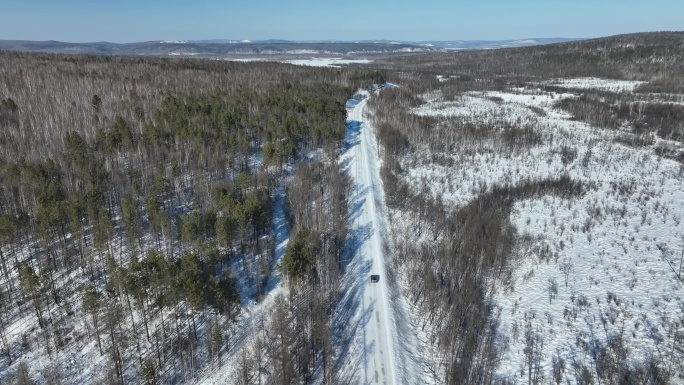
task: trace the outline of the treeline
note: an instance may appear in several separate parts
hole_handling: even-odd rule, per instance
[[[634,134],[640,135],[653,133],[664,139],[679,141],[684,140],[684,127],[682,123],[684,119],[684,106],[675,103],[661,102],[648,102],[637,100],[632,96],[618,94],[606,92],[587,92],[576,98],[568,98],[557,102],[556,106],[568,111],[577,119],[584,121],[598,127],[616,129],[627,123]]]
[[[567,98],[556,102],[555,106],[569,112],[576,119],[587,123],[597,128],[608,129],[619,131],[614,140],[618,143],[634,147],[651,147],[655,142],[655,138],[661,138],[667,141],[684,142],[684,106],[679,104],[661,100],[650,101],[644,100],[642,94],[620,94],[609,92],[587,91],[575,98]],[[673,159],[684,164],[684,155],[679,151],[677,146],[666,142],[662,142],[652,148],[657,155]]]
[[[239,308],[239,288],[258,295],[274,269],[273,204],[287,168],[298,161],[302,152],[322,148],[333,157],[344,136],[345,103],[352,90],[381,74],[337,69],[312,69],[272,63],[234,63],[214,61],[31,54],[0,52],[0,267],[0,369],[3,382],[26,371],[19,358],[44,354],[58,362],[67,354],[94,342],[102,359],[96,359],[92,378],[77,368],[51,367],[30,375],[42,380],[76,378],[83,382],[126,383],[143,379],[148,383],[189,381],[201,368],[218,363],[227,348],[228,330]],[[338,216],[333,225],[296,220],[318,237],[327,234],[315,247],[333,260],[345,234]],[[340,210],[343,190],[328,191],[316,210]],[[319,191],[329,179],[314,178],[309,190]]]

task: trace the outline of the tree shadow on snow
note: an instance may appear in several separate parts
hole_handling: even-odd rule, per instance
[[[365,363],[367,359],[367,354],[375,347],[375,342],[367,340],[363,334],[357,336],[357,331],[362,330],[372,319],[373,306],[362,302],[365,286],[369,284],[369,280],[363,279],[357,279],[359,275],[363,277],[369,276],[371,269],[371,261],[364,261],[360,263],[352,263],[343,280],[343,296],[338,305],[337,311],[333,319],[335,345],[341,347],[338,356],[333,365],[333,372],[338,374],[335,383],[346,384],[356,384],[360,376],[369,380],[370,374],[365,373]],[[352,354],[352,348],[361,348],[364,354]],[[344,365],[351,369],[345,372],[341,371]],[[357,319],[353,319],[354,313],[362,315]],[[347,366],[344,361],[345,357],[351,360]],[[359,313],[359,307],[366,307]]]
[[[348,223],[352,223],[361,216],[363,210],[363,206],[366,201],[366,199],[369,195],[368,193],[371,187],[366,187],[362,188],[360,187],[356,187],[357,193],[353,194],[350,200],[349,206],[350,208],[347,218]]]
[[[364,225],[361,225],[357,228],[347,237],[345,249],[340,259],[340,268],[343,274],[354,274],[354,266],[350,269],[349,266],[354,262],[354,258],[356,258],[357,253],[365,242],[369,240],[375,231],[372,223],[368,223]]]
[[[279,274],[275,271],[279,265],[280,261],[286,250],[288,242],[290,229],[284,210],[285,200],[284,194],[280,193],[276,201],[276,217],[273,223],[273,230],[275,237],[274,259],[272,262],[272,271],[268,278],[263,290],[262,296],[266,296],[280,284],[281,278]]]
[[[344,144],[346,149],[348,150],[352,148],[360,143],[360,138],[361,128],[364,122],[352,120],[345,121],[346,127],[345,139]]]

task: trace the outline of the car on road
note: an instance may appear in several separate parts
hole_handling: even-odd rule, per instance
[[[379,281],[380,277],[379,275],[371,275],[370,277],[371,283],[377,283]]]

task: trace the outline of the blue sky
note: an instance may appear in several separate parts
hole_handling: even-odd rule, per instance
[[[0,0],[0,39],[53,40],[77,42],[98,41],[127,42],[154,40],[200,39],[330,39],[347,40],[370,39],[423,40],[485,40],[536,37],[596,37],[623,33],[662,30],[684,30],[684,0],[476,0],[472,1],[400,0],[354,0],[340,1],[318,0],[249,0],[245,1],[219,0],[182,1],[178,0]]]

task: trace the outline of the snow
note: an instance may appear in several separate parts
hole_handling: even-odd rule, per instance
[[[542,143],[522,150],[508,151],[494,143],[485,143],[473,151],[454,150],[441,152],[418,148],[413,155],[402,161],[403,177],[415,191],[426,191],[454,207],[466,204],[494,184],[515,184],[523,178],[536,179],[554,177],[566,173],[574,179],[592,183],[596,186],[581,197],[568,200],[547,196],[516,202],[510,218],[524,242],[524,248],[514,266],[513,281],[510,286],[501,286],[494,296],[499,320],[498,343],[502,351],[498,376],[514,383],[528,383],[521,373],[525,366],[525,327],[544,343],[540,361],[542,373],[550,380],[553,360],[560,357],[566,361],[566,379],[573,385],[572,362],[593,367],[595,350],[622,336],[627,351],[628,365],[642,364],[652,358],[660,362],[673,362],[674,373],[682,373],[684,356],[673,343],[676,334],[684,332],[684,289],[677,275],[684,248],[684,170],[678,162],[656,156],[652,147],[633,148],[614,143],[616,132],[592,127],[553,107],[554,101],[574,95],[519,88],[504,92],[472,92],[446,102],[438,91],[421,95],[426,104],[411,110],[415,114],[437,117],[441,122],[436,127],[448,142],[451,121],[456,120],[500,126],[505,123],[520,126],[530,125],[542,136]],[[556,80],[557,85],[622,92],[633,90],[640,82],[585,78]],[[575,159],[564,165],[559,152],[564,145],[577,150]],[[430,159],[437,153],[452,163],[436,164]],[[555,281],[558,293],[549,299],[549,288]],[[673,383],[682,383],[681,379],[673,378]],[[564,269],[568,272],[566,288]]]
[[[76,292],[66,296],[59,306],[52,304],[44,309],[45,318],[61,324],[49,327],[59,327],[69,344],[59,349],[53,348],[51,355],[45,350],[44,331],[37,328],[37,322],[29,301],[23,302],[20,313],[16,308],[4,315],[6,337],[13,348],[13,365],[8,368],[4,353],[0,365],[0,384],[4,384],[16,368],[16,363],[23,360],[28,365],[31,375],[41,383],[45,383],[44,372],[51,367],[57,367],[67,383],[80,384],[99,383],[106,379],[110,365],[107,349],[109,341],[104,332],[102,319],[99,327],[105,352],[101,355],[94,337],[92,321],[83,309],[80,294]],[[284,188],[279,188],[275,195],[273,225],[273,233],[275,237],[275,253],[272,272],[267,281],[263,298],[259,303],[255,301],[257,295],[255,282],[250,282],[249,276],[254,274],[247,271],[250,265],[258,265],[258,256],[245,256],[246,264],[238,259],[231,263],[230,270],[234,274],[239,288],[241,312],[234,324],[225,333],[229,343],[224,352],[221,365],[215,367],[205,355],[197,357],[197,361],[206,363],[198,365],[200,371],[192,373],[176,367],[164,370],[160,381],[206,384],[233,383],[241,353],[250,349],[277,297],[281,294],[287,294],[287,287],[281,283],[276,267],[280,260],[288,243],[289,230],[284,210]],[[125,369],[124,377],[128,383],[139,377],[137,355],[128,353],[136,347],[130,346],[124,350],[123,358]],[[89,281],[88,274],[81,270],[68,272],[68,277],[55,277],[61,280]],[[154,347],[144,339],[143,333],[138,332],[141,353],[145,355]],[[205,315],[204,323],[200,320],[197,325],[200,338],[205,334],[209,315]],[[159,317],[149,316],[148,321],[151,329],[160,322]],[[25,258],[31,245],[17,251],[21,259]],[[155,241],[148,236],[144,242],[145,248],[151,248]],[[167,320],[173,318],[173,310],[165,308],[164,313]],[[115,253],[120,256],[128,255],[128,250],[123,246]],[[136,310],[134,316],[136,325],[142,325],[142,320]],[[77,318],[65,316],[69,309],[82,317]],[[179,306],[179,312],[189,315],[189,309]],[[133,333],[124,325],[124,333]],[[249,161],[259,163],[259,159],[254,157]],[[113,246],[122,243],[112,241]],[[20,348],[24,343],[29,347]],[[18,283],[17,272],[14,279]],[[129,317],[127,310],[124,317]],[[22,351],[22,355],[15,354]]]
[[[366,59],[353,59],[331,58],[317,58],[295,59],[290,59],[286,60],[282,59],[275,59],[265,58],[230,58],[224,59],[230,61],[244,62],[263,61],[271,61],[303,66],[322,67],[339,67],[340,65],[351,64],[367,64],[372,62],[372,60]]]
[[[260,58],[228,58],[224,60],[230,61],[241,62],[248,62],[263,61],[267,61],[266,59]]]
[[[516,202],[509,218],[525,240],[525,249],[515,262],[512,284],[500,287],[494,296],[499,322],[498,343],[502,350],[498,377],[517,383],[527,382],[520,375],[525,363],[525,331],[527,324],[544,346],[539,365],[549,378],[554,357],[592,366],[592,347],[605,346],[618,335],[624,339],[630,365],[652,357],[660,361],[673,360],[677,372],[683,372],[684,355],[673,347],[674,336],[684,332],[684,289],[678,275],[684,248],[684,168],[674,161],[657,157],[651,148],[632,148],[613,143],[615,132],[592,127],[552,107],[556,101],[576,95],[544,92],[533,88],[517,88],[504,92],[471,92],[446,102],[438,91],[422,95],[425,104],[411,110],[414,114],[436,117],[442,122],[432,129],[444,131],[444,142],[448,143],[450,119],[494,125],[531,125],[542,136],[542,144],[519,151],[505,152],[497,143],[484,143],[479,150],[469,152],[444,150],[440,155],[454,164],[437,165],[430,158],[438,152],[420,148],[402,163],[405,179],[415,191],[426,191],[455,208],[465,204],[494,184],[514,184],[525,178],[547,178],[566,173],[575,179],[596,184],[582,197],[568,199],[546,196]],[[371,93],[364,91],[348,102],[347,147],[339,162],[353,180],[349,219],[350,233],[340,304],[334,315],[338,383],[430,383],[424,363],[435,354],[426,337],[406,320],[411,316],[397,286],[406,288],[411,283],[391,281],[399,275],[392,271],[390,241],[374,130],[365,112]],[[235,379],[239,355],[250,350],[278,296],[287,293],[274,268],[263,299],[255,304],[253,287],[241,280],[237,269],[242,311],[232,328],[222,366],[202,373],[193,382],[205,384],[229,383]],[[105,370],[107,363],[86,331],[92,327],[85,323],[68,326],[77,330],[69,336],[86,341],[73,350],[59,351],[51,358],[42,350],[32,355],[14,358],[28,362],[32,373],[39,373],[50,364],[59,365],[74,383],[94,382]],[[572,88],[629,92],[641,83],[592,78],[556,79],[551,84]],[[27,334],[30,344],[39,342],[40,334],[28,331],[34,316],[30,310],[7,319],[8,340],[17,346]],[[274,206],[275,266],[285,251],[289,234],[285,218],[283,191],[279,192]],[[566,145],[577,149],[576,159],[563,163],[558,150]],[[368,60],[302,59],[300,64],[313,63],[341,64]],[[558,293],[549,298],[549,285],[556,281]],[[370,283],[370,274],[380,274],[379,283]],[[55,314],[67,311],[54,305],[48,311]],[[81,313],[80,300],[71,304]]]
[[[398,297],[389,280],[392,275],[385,264],[388,236],[384,214],[384,195],[380,178],[374,131],[364,114],[370,93],[364,90],[347,103],[348,113],[346,145],[347,149],[340,159],[340,164],[351,177],[354,187],[350,205],[353,209],[348,220],[351,235],[348,240],[342,288],[343,297],[334,313],[335,345],[339,349],[335,373],[336,383],[378,383],[383,384],[424,383],[420,369],[416,362],[415,336],[405,320],[405,305]],[[244,351],[253,354],[254,340],[263,333],[265,319],[273,307],[278,296],[286,293],[286,286],[274,275],[269,280],[264,298],[259,304],[253,303],[249,293],[242,297],[242,312],[235,325],[229,340],[233,341],[224,359],[224,366],[199,378],[194,382],[204,384],[220,384],[229,382],[236,377],[237,362]],[[276,265],[286,249],[288,233],[283,206],[282,193],[275,206],[274,232],[276,236]],[[380,274],[380,282],[370,283],[370,274]],[[241,285],[240,293],[246,292],[246,288]]]
[[[574,89],[594,89],[603,91],[618,92],[631,92],[637,87],[646,82],[640,81],[619,80],[609,79],[604,79],[592,77],[588,77],[584,78],[568,78],[556,79],[548,82],[545,84]]]
[[[241,313],[233,327],[229,339],[231,343],[223,363],[217,370],[206,373],[196,379],[195,384],[219,384],[232,383],[237,375],[237,365],[240,355],[250,350],[255,340],[263,330],[266,316],[270,314],[275,304],[275,299],[282,295],[288,295],[287,286],[282,283],[278,270],[274,268],[271,275],[268,279],[262,300],[258,302],[254,301],[256,294],[251,290],[249,285],[238,280],[239,285],[238,290],[241,295]],[[272,266],[278,266],[284,254],[288,244],[290,231],[284,210],[285,202],[285,196],[284,189],[280,188],[274,205],[273,228],[275,239],[275,258]]]
[[[513,293],[499,293],[496,300],[501,308],[502,335],[509,334],[514,327],[523,328],[519,321],[523,312],[537,316],[540,321],[533,321],[540,329],[546,350],[564,358],[568,363],[575,357],[591,358],[568,336],[581,335],[604,346],[617,335],[626,333],[632,364],[654,356],[663,360],[671,353],[660,340],[677,329],[673,324],[684,317],[683,289],[675,271],[679,261],[679,254],[683,247],[682,228],[674,219],[684,211],[684,184],[669,178],[662,186],[657,180],[664,176],[659,172],[652,176],[641,175],[638,181],[632,177],[639,172],[637,162],[628,162],[621,170],[612,170],[618,180],[636,183],[638,195],[616,195],[607,184],[571,204],[551,197],[518,202],[511,217],[519,231],[534,238],[541,238],[553,256],[551,261],[524,260],[517,269]],[[513,340],[500,372],[510,374],[515,372],[523,361],[522,350],[523,341]],[[548,297],[549,280],[558,282],[558,295],[551,301]],[[588,307],[577,316],[573,314],[582,295],[589,301]],[[571,265],[567,288],[561,268],[565,262]],[[592,214],[597,208],[605,213],[597,221]],[[588,222],[594,227],[590,232],[581,230]],[[662,202],[659,210],[654,209],[655,202]],[[650,160],[646,166],[655,167],[655,161]],[[550,357],[544,363],[544,367],[550,367]],[[564,316],[566,309],[571,309],[571,314]],[[653,193],[649,202],[643,199]],[[642,223],[642,213],[647,220]]]
[[[322,67],[336,67],[343,64],[367,64],[373,61],[366,59],[352,59],[330,58],[310,58],[306,59],[286,60],[281,62],[297,65],[307,66]]]
[[[457,116],[484,123],[490,123],[502,116],[507,116],[508,122],[517,121],[518,116],[528,120],[538,116],[529,107],[539,107],[549,109],[558,99],[574,97],[574,94],[552,94],[534,92],[530,93],[480,92],[471,92],[459,97],[453,101],[443,101],[441,93],[433,92],[420,96],[427,103],[411,110],[415,114],[423,116],[442,117],[452,117]],[[567,117],[558,111],[552,111],[553,114],[560,114]]]
[[[552,149],[532,148],[529,153],[515,154],[508,158],[489,153],[469,155],[446,152],[445,157],[452,159],[458,164],[467,165],[465,170],[433,163],[426,157],[417,156],[408,160],[403,168],[407,171],[407,181],[419,191],[427,188],[434,197],[441,196],[447,201],[457,206],[465,204],[479,195],[483,180],[487,184],[500,183],[514,183],[526,177],[536,178],[557,174],[564,170],[560,162],[551,163],[535,161],[535,158],[545,158]],[[569,115],[561,111],[551,110],[554,101],[561,97],[573,97],[569,94],[557,95],[553,97],[547,94],[519,94],[496,92],[472,92],[453,102],[440,101],[441,94],[423,95],[423,99],[429,102],[412,110],[417,115],[450,118],[460,118],[469,122],[478,122],[492,125],[511,124],[530,124],[541,130],[558,133],[567,130],[580,135],[589,135],[593,130],[585,123],[568,120]],[[546,116],[540,116],[529,107],[545,108]],[[501,102],[493,101],[500,97]]]
[[[384,384],[407,383],[422,383],[415,361],[416,355],[411,343],[414,337],[404,321],[403,303],[397,299],[390,280],[392,276],[385,262],[388,238],[382,182],[379,176],[379,161],[373,129],[364,113],[370,93],[363,91],[359,101],[348,112],[346,144],[348,148],[339,161],[352,178],[353,187],[350,232],[355,235],[350,240],[352,253],[345,272],[342,291],[344,295],[336,312],[335,325],[342,330],[338,337],[343,348],[341,355],[340,383],[377,383]],[[376,283],[370,283],[370,274],[379,274],[380,280]]]

